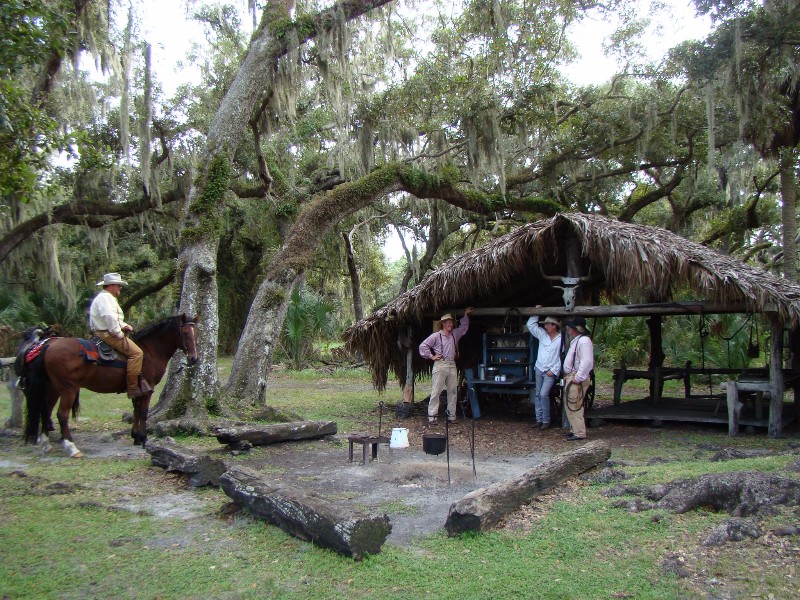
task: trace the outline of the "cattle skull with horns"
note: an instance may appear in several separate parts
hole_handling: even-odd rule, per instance
[[[554,276],[545,274],[540,268],[541,276],[547,281],[559,282],[563,285],[553,285],[553,287],[562,290],[564,305],[569,312],[575,307],[576,293],[578,287],[580,283],[586,282],[591,279],[591,268],[588,275],[579,277]]]

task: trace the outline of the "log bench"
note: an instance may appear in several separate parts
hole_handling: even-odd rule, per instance
[[[608,460],[610,456],[610,448],[606,442],[598,440],[586,444],[574,450],[566,452],[525,472],[517,478],[497,483],[490,486],[472,491],[450,506],[445,528],[451,537],[468,531],[481,532],[494,528],[504,517],[524,504],[530,502],[533,497],[546,492],[567,479],[578,475]]]
[[[245,506],[255,516],[277,526],[294,537],[317,544],[358,560],[369,554],[377,554],[391,531],[391,525],[386,514],[372,515],[333,503],[312,493],[263,477],[260,474],[234,464],[220,478],[222,490],[236,502]]]
[[[337,433],[337,423],[332,421],[313,421],[309,420],[285,423],[267,424],[249,424],[225,427],[213,427],[212,432],[220,444],[237,445],[247,443],[253,446],[268,445],[282,442],[319,439]]]

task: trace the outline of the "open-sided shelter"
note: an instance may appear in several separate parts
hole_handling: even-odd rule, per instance
[[[416,374],[429,371],[431,364],[417,355],[417,345],[432,331],[432,321],[442,313],[474,306],[473,322],[502,320],[510,308],[517,309],[522,317],[533,314],[560,316],[579,314],[588,317],[621,316],[647,316],[651,339],[650,369],[660,369],[664,359],[661,343],[661,316],[670,314],[761,313],[769,318],[772,343],[768,382],[771,395],[769,430],[772,436],[781,434],[785,372],[782,368],[784,331],[796,332],[800,323],[800,286],[660,228],[622,222],[595,214],[563,213],[549,219],[525,225],[474,250],[447,261],[410,290],[346,330],[343,336],[350,350],[362,354],[370,367],[376,389],[385,389],[390,371],[409,389]],[[462,341],[460,367],[474,367],[480,359],[480,336],[468,334]],[[678,291],[693,296],[692,301],[674,301]],[[656,393],[663,382],[656,380]]]

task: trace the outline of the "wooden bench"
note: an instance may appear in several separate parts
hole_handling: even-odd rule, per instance
[[[650,395],[655,405],[662,399],[664,381],[682,379],[684,383],[684,398],[688,399],[693,397],[706,398],[712,394],[703,394],[699,396],[693,396],[691,388],[691,376],[731,375],[743,377],[759,377],[768,376],[768,370],[761,368],[704,368],[692,367],[691,361],[687,361],[684,367],[658,367],[646,370],[629,369],[623,364],[620,368],[613,371],[614,387],[614,404],[618,405],[621,401],[622,387],[625,382],[632,379],[644,379],[650,381]]]

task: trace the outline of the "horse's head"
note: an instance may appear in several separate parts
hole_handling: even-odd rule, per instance
[[[181,348],[187,356],[187,361],[189,365],[193,365],[197,363],[198,359],[197,348],[197,324],[199,320],[199,314],[192,318],[182,313],[180,326],[181,342]]]

